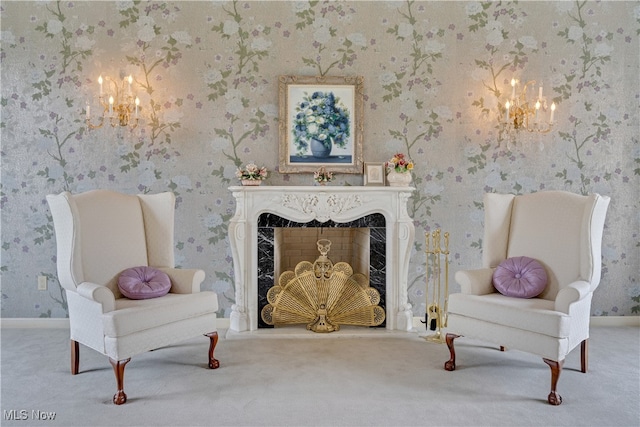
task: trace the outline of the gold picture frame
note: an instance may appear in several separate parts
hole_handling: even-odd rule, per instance
[[[386,186],[386,176],[384,168],[384,163],[378,163],[364,162],[364,186]]]
[[[331,172],[362,174],[363,170],[362,148],[363,144],[363,112],[364,108],[363,77],[359,76],[347,77],[333,77],[293,76],[279,76],[279,173],[298,173],[313,172],[322,167]]]

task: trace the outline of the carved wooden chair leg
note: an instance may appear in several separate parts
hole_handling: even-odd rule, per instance
[[[78,374],[79,370],[79,361],[80,356],[79,351],[79,344],[78,342],[74,340],[70,340],[71,348],[71,374],[74,375]]]
[[[503,346],[500,346],[500,351],[503,352],[507,349]]]
[[[210,338],[210,344],[208,356],[209,358],[209,363],[208,365],[210,369],[215,369],[219,368],[220,364],[218,360],[214,358],[214,351],[218,341],[218,332],[212,332],[204,335]]]
[[[123,360],[116,361],[110,358],[109,359],[112,366],[116,377],[117,387],[117,391],[113,398],[113,403],[117,405],[123,404],[127,401],[127,397],[124,391],[124,372],[126,364],[132,359],[128,358]]]
[[[447,333],[446,336],[446,343],[449,349],[450,353],[450,359],[446,362],[444,366],[445,370],[450,371],[454,371],[456,367],[455,362],[455,357],[454,340],[460,336],[455,334]]]
[[[562,397],[556,392],[557,383],[565,360],[558,361],[554,361],[549,359],[543,358],[544,362],[550,366],[552,375],[551,382],[551,390],[548,396],[548,400],[549,404],[559,406],[562,402]]]
[[[586,339],[582,341],[581,346],[581,371],[582,373],[586,373],[588,368],[588,339]]]

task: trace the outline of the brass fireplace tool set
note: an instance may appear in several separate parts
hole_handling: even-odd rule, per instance
[[[267,291],[267,305],[262,309],[261,316],[265,323],[273,325],[307,324],[306,328],[314,332],[325,333],[339,331],[340,325],[379,326],[385,319],[385,310],[378,305],[381,296],[377,290],[369,286],[369,279],[360,273],[353,274],[352,266],[345,262],[339,262],[334,265],[327,256],[332,242],[326,238],[316,241],[320,255],[314,263],[303,261],[297,264],[294,271],[286,271],[280,275],[278,283]]]
[[[449,233],[445,231],[441,237],[441,230],[439,229],[430,234],[425,232],[426,244],[426,307],[425,320],[420,322],[425,324],[427,330],[436,331],[435,333],[424,337],[427,341],[438,343],[444,343],[445,339],[442,334],[442,328],[447,327],[447,317],[449,288]],[[444,250],[441,244],[442,236],[444,241]],[[444,281],[442,275],[442,269],[444,269]]]

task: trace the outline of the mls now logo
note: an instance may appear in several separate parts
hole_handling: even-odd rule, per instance
[[[14,409],[10,410],[4,410],[3,413],[4,420],[29,420],[27,419],[36,420],[54,420],[56,416],[56,412],[48,412],[37,410],[31,410],[30,412],[27,410],[21,410]]]

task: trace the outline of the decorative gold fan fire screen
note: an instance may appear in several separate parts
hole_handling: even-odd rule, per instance
[[[317,241],[318,249],[321,254],[314,263],[303,261],[297,264],[294,271],[286,271],[280,275],[278,284],[269,289],[267,296],[268,304],[262,309],[261,316],[264,322],[270,325],[307,324],[307,329],[316,332],[326,333],[340,330],[340,325],[379,326],[385,319],[384,309],[379,306],[380,294],[376,289],[370,287],[368,279],[361,273],[353,274],[353,268],[346,262],[339,262],[334,265],[327,256],[330,249],[331,242],[325,238]]]

